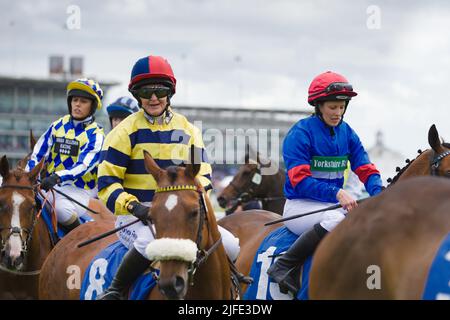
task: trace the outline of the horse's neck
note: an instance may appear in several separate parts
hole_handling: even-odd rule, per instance
[[[408,178],[418,176],[425,176],[430,174],[430,160],[429,162],[431,150],[427,150],[417,157],[406,169],[401,175],[398,180],[402,180]]]
[[[259,196],[259,197],[264,198],[280,198],[275,200],[269,201],[262,201],[263,209],[269,211],[270,211],[282,214],[283,210],[285,201],[283,200],[284,196],[284,191],[283,193],[284,185],[284,173],[280,169],[276,174],[272,176],[267,188],[264,188]]]
[[[195,275],[194,281],[194,285],[188,292],[188,299],[211,299],[213,296],[216,299],[230,299],[231,276],[227,258],[224,246],[220,245],[208,258]],[[217,240],[221,237],[218,227],[213,208],[208,198],[204,197],[208,211],[207,222],[209,228],[208,235],[208,241],[205,249],[207,250],[212,247]]]
[[[52,245],[47,227],[43,219],[39,219],[33,231],[31,242],[29,246],[28,251],[27,269],[31,271],[34,270],[40,269],[46,258],[52,249]]]

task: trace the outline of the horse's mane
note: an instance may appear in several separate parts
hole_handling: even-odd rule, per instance
[[[392,178],[387,179],[387,180],[389,183],[388,187],[389,186],[395,183],[400,177],[408,168],[424,151],[423,151],[419,149],[418,152],[419,153],[417,157],[416,158],[412,160],[406,159],[406,163],[408,163],[402,168],[397,167],[397,175]],[[450,149],[450,143],[443,142],[442,145],[443,146]]]
[[[418,155],[415,159],[411,160],[410,159],[406,159],[406,163],[407,163],[403,168],[397,167],[396,170],[399,173],[392,178],[387,179],[388,185],[388,187],[395,183],[400,177],[409,167],[424,151],[423,151],[419,149],[418,151]]]

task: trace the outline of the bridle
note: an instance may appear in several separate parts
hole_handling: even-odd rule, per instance
[[[284,196],[272,197],[256,197],[255,194],[257,188],[262,184],[261,165],[258,163],[255,171],[251,179],[249,179],[242,187],[238,187],[235,183],[233,178],[229,185],[234,189],[237,195],[229,201],[233,201],[233,205],[225,211],[227,215],[235,211],[238,206],[244,203],[247,203],[254,200],[259,200],[265,202],[278,201],[286,199]]]
[[[22,234],[23,232],[27,234],[26,240],[21,242],[23,242],[21,250],[24,252],[24,261],[26,261],[27,253],[28,255],[29,244],[32,239],[32,235],[35,227],[40,216],[40,212],[37,206],[34,206],[32,216],[32,223],[30,228],[7,227],[0,225],[0,232],[3,232],[5,230],[10,230],[6,238],[1,237],[1,244],[0,251],[4,252],[4,247],[12,235],[17,234],[22,238]],[[18,271],[9,269],[4,267],[0,263],[0,270],[17,275],[36,275],[40,273],[40,270],[38,270],[27,272]],[[11,185],[1,185],[0,189],[13,189],[32,190],[34,198],[37,189],[33,186]]]
[[[432,176],[439,176],[438,171],[439,166],[441,161],[446,157],[450,155],[450,150],[445,151],[437,155],[436,154],[433,149],[430,160],[430,172]]]
[[[189,285],[194,286],[194,276],[198,268],[207,261],[208,257],[218,248],[222,241],[221,237],[217,240],[214,243],[209,249],[201,249],[202,237],[202,233],[205,222],[208,229],[208,233],[210,233],[208,220],[208,211],[205,200],[203,191],[198,187],[194,185],[173,185],[175,186],[161,187],[156,189],[155,193],[171,192],[188,191],[194,191],[198,193],[199,197],[199,223],[195,243],[197,248],[196,257],[195,261],[189,261],[188,274]],[[151,267],[151,272],[156,281],[158,281],[159,277],[156,272],[155,268]],[[149,227],[152,229],[152,226]]]

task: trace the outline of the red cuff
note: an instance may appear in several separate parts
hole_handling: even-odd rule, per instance
[[[288,174],[290,181],[291,185],[295,188],[297,184],[307,177],[312,175],[310,169],[310,165],[300,165],[289,169]]]
[[[380,173],[377,169],[374,164],[368,164],[358,167],[355,171],[361,181],[365,184],[370,175],[375,174],[380,174]]]

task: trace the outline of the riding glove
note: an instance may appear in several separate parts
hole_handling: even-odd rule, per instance
[[[55,185],[60,183],[61,181],[60,177],[56,174],[54,173],[49,176],[43,179],[40,186],[43,190],[47,191],[54,187]]]
[[[129,212],[133,214],[134,216],[138,218],[146,225],[148,225],[149,211],[150,209],[151,208],[142,204],[137,201],[134,201],[129,204],[127,208]]]

